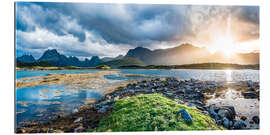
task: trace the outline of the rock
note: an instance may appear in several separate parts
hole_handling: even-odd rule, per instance
[[[107,105],[112,103],[112,101],[110,100],[106,100],[102,102],[101,101],[100,105]]]
[[[102,107],[98,110],[98,113],[103,113],[107,112],[108,108],[108,106],[106,105]]]
[[[208,111],[202,111],[202,114],[209,115]]]
[[[244,121],[248,118],[245,116],[241,116],[240,119]]]
[[[235,122],[233,128],[236,129],[245,129],[246,127],[247,126],[243,120],[237,120],[239,121]]]
[[[236,114],[235,110],[233,106],[223,106],[219,109],[218,114],[222,119],[222,117],[226,117],[230,120],[233,120],[234,119]]]
[[[188,123],[192,123],[193,121],[192,117],[190,116],[188,112],[184,109],[181,109],[179,112],[182,118]]]
[[[185,104],[185,102],[181,100],[180,101],[179,99],[178,104]]]
[[[77,118],[74,122],[75,123],[79,122],[83,120],[83,117],[81,117]]]
[[[242,96],[243,94],[244,98],[248,98],[249,100],[249,98],[253,99],[254,98],[258,98],[259,96],[259,91],[249,91],[247,92],[242,92]]]
[[[259,116],[253,116],[252,119],[256,124],[259,124],[260,121]]]
[[[79,110],[77,108],[73,110],[72,113],[77,113]]]
[[[212,116],[212,114],[216,114],[216,112],[215,112],[217,109],[218,108],[214,105],[210,105],[209,110],[209,112]]]
[[[121,99],[128,99],[130,97],[128,96],[124,97]]]
[[[200,106],[197,105],[196,108],[203,111],[204,109],[205,111],[204,107]]]
[[[136,84],[135,89],[140,89],[140,87],[141,86],[137,85]]]
[[[174,96],[172,95],[174,94],[165,92],[163,93],[166,97],[171,98]]]
[[[222,122],[223,120],[223,125],[224,127],[229,129],[230,127],[230,121],[225,117],[223,117]]]
[[[120,99],[119,98],[119,96],[117,96],[113,99],[116,100]]]
[[[84,127],[80,126],[76,128],[75,127],[74,132],[82,132],[86,129]]]
[[[217,126],[218,124],[219,126],[223,124],[222,120],[217,120],[216,122]]]

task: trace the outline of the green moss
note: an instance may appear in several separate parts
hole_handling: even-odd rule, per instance
[[[140,95],[136,96],[126,99],[121,99],[116,101],[114,106],[113,111],[110,115],[105,117],[100,120],[99,127],[97,131],[101,132],[112,131],[112,132],[119,131],[165,131],[188,130],[215,130],[219,129],[209,116],[202,114],[199,110],[190,108],[184,105],[177,104],[176,102],[169,99],[159,94],[149,94],[145,95]],[[185,108],[192,117],[194,121],[192,124],[187,124],[178,113],[181,108]]]

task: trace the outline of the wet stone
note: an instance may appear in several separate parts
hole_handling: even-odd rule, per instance
[[[233,128],[236,129],[245,129],[246,127],[247,126],[243,120],[237,120],[239,121],[235,122]]]
[[[259,116],[253,116],[252,119],[256,124],[259,124],[260,121]]]

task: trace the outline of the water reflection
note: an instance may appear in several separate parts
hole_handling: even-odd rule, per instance
[[[232,74],[231,76],[232,70],[228,70],[230,69],[226,70],[225,69],[226,77],[226,81],[228,82],[232,81]]]

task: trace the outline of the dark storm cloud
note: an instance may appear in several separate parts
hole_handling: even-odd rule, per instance
[[[241,20],[256,24],[259,24],[259,7],[257,6],[247,6],[239,8],[238,7],[238,11],[236,11],[236,16]],[[235,10],[237,10],[236,8]]]
[[[236,7],[216,6],[198,6],[176,5],[140,5],[128,4],[124,5],[114,4],[64,3],[45,3],[39,2],[33,3],[17,2],[16,17],[16,27],[17,31],[22,31],[21,35],[32,32],[40,31],[44,29],[49,32],[53,33],[57,35],[53,40],[60,38],[63,39],[56,42],[50,43],[42,43],[43,45],[34,42],[35,40],[24,41],[23,39],[28,40],[27,37],[23,38],[19,41],[21,46],[26,46],[35,49],[39,47],[43,49],[46,45],[53,47],[62,47],[63,50],[70,50],[72,46],[74,51],[66,52],[69,54],[79,55],[80,50],[83,50],[81,55],[85,56],[94,54],[97,55],[103,55],[107,52],[95,52],[90,50],[86,50],[85,47],[97,45],[103,46],[108,44],[112,48],[119,46],[123,48],[124,45],[131,47],[132,46],[152,46],[156,44],[165,43],[169,44],[196,40],[200,41],[198,33],[204,29],[208,29],[211,23],[218,21],[217,16],[222,21],[230,14],[238,19],[238,20],[252,24],[252,29],[247,24],[247,28],[240,27],[238,31],[250,35],[245,37],[252,38],[257,38],[256,36],[259,32],[249,32],[258,29],[259,21],[259,7],[250,7],[240,6]],[[78,43],[71,39],[72,43],[67,42],[69,35],[70,35],[78,39]],[[203,33],[200,35],[206,35],[210,33]],[[33,45],[25,45],[29,44]]]
[[[117,44],[121,43],[128,44],[133,44],[133,45],[149,43],[149,41],[164,41],[179,40],[184,36],[188,34],[188,27],[184,27],[189,21],[185,13],[186,6],[158,5],[124,5],[126,6],[107,4],[73,4],[69,3],[65,4],[61,3],[56,4],[54,3],[33,3],[42,7],[41,13],[32,16],[37,24],[42,27],[46,28],[59,35],[62,35],[66,33],[72,34],[80,39],[80,41],[84,41],[86,35],[79,31],[70,31],[65,29],[64,25],[68,19],[62,16],[67,16],[77,21],[77,22],[83,29],[88,30],[94,31],[99,34],[109,43],[113,43]]]

